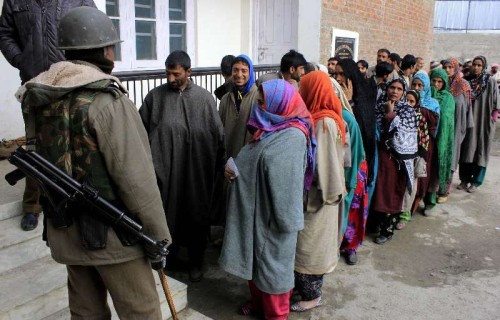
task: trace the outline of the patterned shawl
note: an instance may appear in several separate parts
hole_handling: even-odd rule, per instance
[[[376,108],[376,114],[377,124],[382,136],[385,136],[385,140],[382,140],[387,148],[398,162],[404,164],[404,169],[407,176],[407,187],[410,194],[413,189],[414,179],[414,160],[418,155],[418,124],[415,110],[407,103],[405,98],[406,90],[403,79],[394,79],[387,84],[387,89],[383,96],[383,99],[379,99]],[[387,91],[393,82],[400,82],[403,86],[403,96],[401,100],[396,102],[394,110],[396,116],[391,122],[388,129],[383,124],[386,113],[385,103],[388,99]]]
[[[468,99],[471,99],[471,88],[468,82],[461,76],[459,63],[458,59],[454,58],[450,58],[449,62],[453,66],[454,70],[454,75],[450,79],[451,83],[450,84],[450,90],[451,94],[455,97],[465,94]]]
[[[430,139],[428,127],[427,118],[423,114],[421,110],[420,99],[419,93],[414,90],[409,90],[406,95],[413,95],[416,100],[416,104],[414,107],[417,119],[418,127],[418,155],[422,158],[427,159],[428,152]]]
[[[340,99],[336,95],[329,78],[323,71],[313,71],[302,77],[301,80],[300,93],[305,103],[313,118],[315,127],[318,121],[326,117],[332,118],[337,125],[339,134],[343,144],[345,144],[345,133],[346,131],[344,122],[342,118],[342,107]]]
[[[263,82],[262,87],[264,95],[264,106],[253,104],[247,125],[248,129],[253,135],[251,142],[263,140],[274,132],[293,127],[300,129],[307,138],[308,150],[308,166],[306,170],[304,185],[307,191],[310,187],[312,182],[315,164],[316,142],[313,133],[313,119],[304,102],[299,94],[292,85],[285,81],[280,79]]]
[[[470,84],[471,89],[472,101],[476,100],[482,95],[486,88],[488,84],[490,76],[490,74],[486,72],[487,66],[487,62],[485,57],[483,56],[478,56],[473,59],[474,60],[481,60],[483,63],[483,69],[480,75],[476,77],[477,76],[473,75],[468,79]]]
[[[429,76],[425,73],[418,73],[414,76],[413,80],[418,79],[423,83],[424,89],[421,91],[419,91],[420,97],[420,102],[421,106],[437,114],[441,113],[440,112],[439,109],[439,105],[438,101],[431,97],[430,80]]]

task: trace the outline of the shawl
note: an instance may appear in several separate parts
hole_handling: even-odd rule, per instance
[[[431,93],[430,84],[430,80],[429,76],[425,73],[418,73],[414,76],[413,80],[418,79],[423,83],[424,88],[423,90],[419,92],[420,98],[420,102],[421,106],[437,114],[439,114],[439,105],[438,101],[432,98]]]
[[[418,126],[418,153],[421,158],[427,159],[427,154],[429,147],[429,143],[430,139],[427,120],[423,114],[421,110],[420,97],[417,91],[413,90],[409,90],[407,93],[407,97],[410,94],[415,97],[417,103],[414,107],[416,115]]]
[[[303,132],[307,139],[308,158],[307,160],[308,166],[306,170],[304,185],[307,190],[310,188],[314,172],[315,164],[316,143],[313,132],[313,119],[304,102],[299,94],[292,85],[285,81],[280,79],[263,82],[261,85],[263,90],[264,100],[264,105],[262,106],[255,104],[252,107],[247,126],[249,131],[253,134],[251,142],[263,140],[274,132],[282,130],[290,127],[294,127],[299,129]]]
[[[483,63],[483,69],[480,75],[476,77],[476,76],[473,75],[468,79],[470,84],[472,100],[477,100],[483,93],[485,91],[489,81],[490,76],[491,75],[486,72],[487,64],[486,58],[483,56],[478,56],[473,59],[474,60],[481,60]]]
[[[451,178],[451,173],[454,147],[455,125],[455,100],[453,96],[449,91],[449,83],[447,73],[442,69],[433,69],[430,74],[430,79],[439,78],[443,80],[444,84],[443,89],[439,90],[432,86],[432,96],[439,102],[441,114],[440,119],[440,129],[436,138],[438,154],[438,172],[440,188],[442,190],[446,190],[447,183]]]
[[[391,84],[397,81],[403,84],[403,98],[396,102],[394,109],[395,117],[391,122],[387,130],[383,124],[386,113],[385,106],[388,97],[387,90],[384,95],[385,99],[380,99],[376,107],[376,119],[380,134],[385,137],[382,141],[395,158],[398,163],[403,163],[405,172],[407,176],[407,187],[410,194],[413,190],[414,178],[414,160],[418,155],[418,143],[417,141],[418,127],[417,119],[415,110],[407,103],[405,98],[406,90],[403,79],[394,79],[387,83],[387,88],[390,88]]]
[[[450,90],[451,94],[455,97],[465,94],[468,99],[471,99],[471,88],[468,82],[461,75],[459,63],[458,59],[452,57],[449,61],[454,69],[454,75],[450,79]]]
[[[315,126],[318,121],[326,117],[332,118],[339,129],[339,134],[343,144],[345,144],[345,137],[346,131],[344,122],[342,118],[342,107],[340,99],[336,95],[331,83],[330,79],[323,71],[313,71],[302,77],[301,82],[300,93],[306,104],[313,118]]]

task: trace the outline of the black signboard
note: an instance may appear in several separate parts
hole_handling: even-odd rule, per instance
[[[338,56],[342,59],[348,58],[350,59],[354,59],[354,53],[356,40],[355,38],[343,37],[335,37],[335,56]]]

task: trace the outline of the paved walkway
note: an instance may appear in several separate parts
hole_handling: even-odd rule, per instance
[[[326,276],[323,294],[324,305],[309,312],[291,315],[289,319],[440,319],[472,319],[491,320],[500,318],[500,211],[498,207],[500,184],[500,144],[497,142],[488,167],[485,184],[473,194],[457,190],[455,181],[448,203],[438,205],[432,217],[417,215],[404,230],[398,231],[392,241],[382,246],[373,243],[373,235],[369,235],[359,253],[359,263],[355,266],[347,266],[342,259],[334,272]],[[246,319],[236,314],[237,306],[249,298],[245,281],[231,276],[220,270],[217,265],[218,249],[210,246],[206,263],[205,279],[199,283],[188,285],[188,299],[190,307],[214,319]],[[175,272],[173,276],[187,283],[187,275]]]

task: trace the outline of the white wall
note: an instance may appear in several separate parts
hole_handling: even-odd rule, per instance
[[[322,0],[299,0],[298,33],[298,51],[303,54],[307,61],[321,63],[320,58],[320,50],[321,14]]]
[[[252,14],[252,0],[198,0],[196,3],[196,60],[193,65],[197,67],[208,67],[219,66],[222,57],[229,54],[236,55],[243,53],[252,56]]]
[[[21,109],[20,105],[14,97],[15,90],[17,90],[21,83],[18,70],[12,67],[0,53],[0,73],[1,77],[0,96],[0,139],[10,139],[24,136],[24,123],[22,117]],[[3,6],[3,0],[0,0],[0,6]]]

